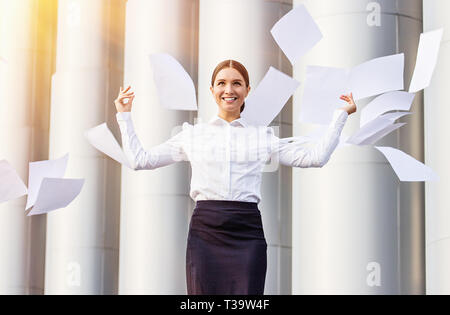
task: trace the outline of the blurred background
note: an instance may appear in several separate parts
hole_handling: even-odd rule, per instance
[[[148,148],[163,142],[171,136],[173,128],[186,121],[207,120],[216,113],[217,107],[209,91],[211,74],[216,64],[225,59],[235,59],[247,66],[253,90],[271,65],[303,83],[306,65],[351,67],[373,58],[404,52],[405,56],[405,91],[409,87],[421,32],[444,27],[444,34],[438,62],[431,85],[423,92],[417,93],[409,116],[402,118],[407,124],[376,144],[398,148],[431,167],[441,177],[439,182],[416,183],[400,182],[382,154],[372,147],[343,147],[336,151],[327,165],[320,169],[294,169],[282,166],[263,175],[261,209],[268,246],[268,265],[265,294],[450,294],[450,220],[449,171],[450,148],[445,139],[450,134],[447,90],[450,80],[450,1],[446,0],[277,0],[0,0],[0,84],[0,159],[7,159],[27,184],[29,162],[57,158],[70,153],[66,177],[86,179],[82,192],[69,206],[46,215],[27,217],[24,212],[26,197],[0,204],[0,294],[186,294],[185,256],[188,227],[194,204],[189,195],[190,166],[184,162],[151,171],[131,171],[95,150],[84,137],[83,132],[105,121],[120,142],[113,102],[121,86],[131,85],[136,93],[132,115],[141,143]],[[161,52],[169,53],[181,63],[194,80],[198,93],[198,112],[168,110],[159,105],[148,55]],[[269,31],[281,17],[299,4],[304,4],[322,31],[323,39],[293,67],[275,43]],[[282,137],[305,134],[313,127],[297,122],[303,92],[300,87],[271,125],[278,126]],[[359,129],[360,110],[349,118],[343,134]],[[356,102],[361,110],[371,98]]]

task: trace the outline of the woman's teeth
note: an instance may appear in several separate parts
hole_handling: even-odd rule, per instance
[[[222,98],[226,101],[233,101],[237,99],[238,98]]]

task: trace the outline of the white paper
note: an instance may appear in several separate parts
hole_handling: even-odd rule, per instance
[[[86,131],[85,135],[88,140],[90,144],[100,151],[116,161],[132,169],[122,149],[109,129],[105,123],[103,123]]]
[[[61,158],[53,160],[49,160],[33,162],[29,163],[28,195],[27,203],[25,209],[28,209],[34,205],[38,196],[38,195],[43,178],[47,177],[51,177],[60,178],[64,176],[67,165],[69,155],[67,154]]]
[[[349,70],[339,68],[335,68],[316,66],[307,66],[302,100],[300,109],[299,120],[301,122],[320,124],[328,124],[331,120],[335,109],[347,105],[346,101],[340,100],[340,95],[352,93],[355,101],[367,97],[395,90],[403,89],[403,79],[404,57],[403,53],[374,59],[361,64]]]
[[[405,125],[407,124],[405,123],[398,123],[390,125],[389,125],[377,132],[373,135],[367,138],[358,145],[372,145],[386,136],[390,133],[396,130]]]
[[[15,199],[27,194],[27,189],[25,185],[14,169],[5,159],[0,162],[0,203]]]
[[[182,110],[197,110],[197,104],[195,87],[192,79],[179,62],[175,58],[168,54],[151,54],[150,59],[152,65],[154,80],[157,90],[159,100],[161,105],[167,109]]]
[[[322,39],[323,36],[319,28],[307,10],[304,5],[300,4],[286,14],[275,24],[271,30],[272,35],[280,48],[288,58],[292,65],[297,61]]]
[[[362,145],[363,142],[370,137],[377,133],[382,131],[382,130],[388,126],[394,124],[391,120],[383,118],[384,117],[379,117],[362,126],[357,132],[355,132],[352,136],[351,135],[347,141],[347,143],[357,145]]]
[[[443,28],[421,34],[419,43],[415,67],[412,79],[410,84],[409,91],[410,93],[414,93],[427,87],[428,87],[431,81],[433,73],[437,63],[439,51],[443,34]]]
[[[43,178],[37,199],[32,209],[27,216],[42,214],[65,207],[71,203],[76,198],[80,192],[84,183],[84,179],[75,179],[53,178]]]
[[[300,112],[299,121],[301,122],[328,125],[331,121],[335,110],[339,107],[345,106],[347,103],[339,98],[341,95],[346,93],[346,83],[348,76],[348,71],[344,69],[316,66],[307,66],[306,71],[306,77],[304,86],[303,95],[300,107]]]
[[[247,98],[245,102],[245,108],[241,115],[244,118],[252,125],[257,126],[268,126],[279,113],[288,100],[298,87],[300,83],[289,76],[272,67],[270,67],[267,73],[257,87]]]
[[[361,110],[360,122],[360,126],[364,125],[376,118],[382,114],[389,111],[396,110],[409,111],[411,107],[415,94],[402,91],[394,91],[379,96],[367,105]]]
[[[348,88],[353,94],[354,100],[357,100],[395,90],[403,90],[404,86],[404,53],[393,55],[373,59],[356,66],[351,70],[348,83]]]
[[[437,174],[429,167],[400,150],[390,147],[378,147],[374,147],[379,150],[387,159],[391,165],[394,170],[400,181],[406,181],[410,182],[421,181],[433,181],[438,180]]]
[[[411,115],[411,113],[409,112],[395,112],[391,113],[387,113],[380,116],[378,117],[383,117],[383,118],[391,120],[393,122],[407,115]]]

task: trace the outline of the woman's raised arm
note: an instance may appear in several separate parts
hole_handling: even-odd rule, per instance
[[[165,142],[148,150],[143,148],[135,132],[133,123],[131,117],[131,113],[132,103],[134,99],[134,92],[130,92],[130,87],[124,90],[120,89],[119,96],[114,102],[117,110],[116,118],[119,125],[122,138],[122,147],[127,158],[135,170],[154,169],[168,165],[180,161],[186,161],[187,157],[183,149],[184,134],[183,130]]]
[[[272,151],[272,155],[277,154],[281,164],[294,167],[300,167],[304,168],[311,167],[322,167],[328,162],[332,154],[339,143],[340,136],[343,128],[349,115],[357,111],[356,105],[353,99],[352,92],[348,95],[342,95],[340,98],[348,103],[348,105],[335,110],[332,120],[324,136],[315,142],[295,141],[282,141],[285,139],[277,139],[274,135],[275,142],[275,146]]]

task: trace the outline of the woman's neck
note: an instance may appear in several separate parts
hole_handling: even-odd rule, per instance
[[[240,118],[240,113],[233,113],[223,112],[219,112],[218,116],[223,119],[227,121],[227,122],[231,122],[235,120]]]

